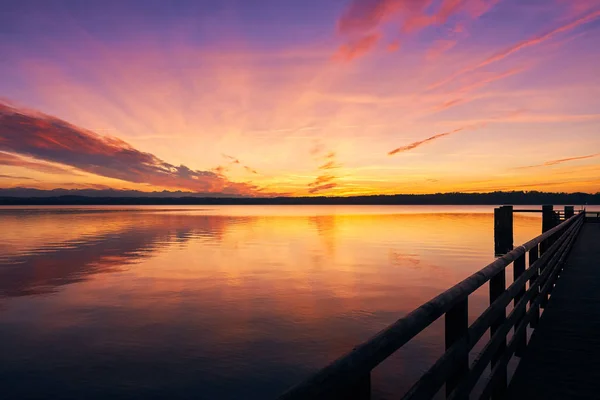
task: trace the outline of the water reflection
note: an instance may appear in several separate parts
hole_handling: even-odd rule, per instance
[[[104,210],[1,210],[0,307],[0,386],[9,398],[270,398],[346,351],[449,286],[493,259],[492,214],[438,212],[421,214],[407,213],[388,207],[385,212],[345,210],[325,214],[327,209],[302,208],[297,212],[267,213],[263,210],[222,209],[108,211]],[[375,398],[401,394],[443,349],[440,330],[434,325],[395,357],[377,369],[374,378]],[[514,223],[517,235],[528,239],[539,231],[539,219],[520,219]],[[473,314],[485,306],[485,293],[473,305]]]
[[[194,237],[209,240],[221,241],[224,229],[240,218],[173,215],[161,215],[140,212],[130,213],[123,212],[100,215],[72,220],[66,235],[72,236],[74,231],[80,234],[60,242],[61,230],[53,230],[47,233],[44,244],[35,243],[32,247],[28,248],[25,243],[4,250],[0,263],[0,297],[50,293],[63,285],[84,281],[94,274],[119,271],[131,264],[141,262],[152,254],[173,244],[184,244]],[[40,223],[46,224],[35,215],[21,216],[2,216],[5,229],[10,232],[13,224],[27,227],[32,232],[37,232]],[[93,225],[94,233],[81,233]]]

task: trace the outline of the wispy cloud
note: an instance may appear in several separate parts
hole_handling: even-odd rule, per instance
[[[253,174],[258,174],[258,172],[254,169],[248,166],[244,165],[243,168],[247,171]]]
[[[312,194],[325,190],[336,188],[338,185],[335,183],[329,183],[327,184],[320,185],[318,186],[314,186],[309,189],[308,192]]]
[[[4,153],[6,152],[0,152],[0,165],[20,167],[26,168],[37,171],[50,174],[75,175],[79,175],[74,171],[54,165],[42,162],[27,160],[14,154]],[[2,142],[0,142],[0,150],[2,147]],[[0,127],[2,126],[0,117]],[[2,136],[2,133],[0,133],[0,140]]]
[[[240,164],[240,162],[237,158],[230,155],[224,154],[222,154],[223,157],[229,160],[230,160],[231,163],[236,164]]]
[[[222,175],[209,171],[194,170],[184,165],[177,166],[166,162],[150,153],[140,151],[119,138],[99,135],[95,133],[75,126],[57,118],[43,114],[20,110],[0,104],[0,151],[14,153],[45,161],[66,165],[94,174],[136,183],[144,183],[160,187],[178,188],[196,192],[217,192],[225,194],[240,194],[251,195],[257,192],[257,187],[251,184],[231,182]],[[5,163],[14,162],[15,156],[2,154]]]
[[[518,167],[513,169],[526,169],[552,166],[573,161],[583,160],[588,159],[599,157],[600,153],[596,153],[588,155],[572,157],[560,159],[552,160],[540,164]]]
[[[445,137],[461,131],[465,129],[465,127],[461,127],[451,131],[439,134],[437,134],[423,140],[414,142],[407,145],[395,149],[389,152],[388,155],[394,155],[398,153],[409,151],[429,142]]]
[[[222,156],[230,161],[229,165],[231,166],[234,165],[238,165],[248,172],[252,173],[253,174],[258,174],[258,171],[251,167],[247,165],[241,163],[241,161],[237,157],[225,154],[222,154]],[[212,171],[216,172],[221,175],[222,175],[227,171],[229,170],[229,167],[222,166],[218,166],[218,167],[212,169]]]
[[[427,0],[352,0],[337,22],[338,33],[350,39],[347,43],[341,46],[337,53],[347,54],[352,57],[345,58],[349,60],[364,55],[373,48],[375,43],[380,39],[380,34],[375,32],[385,23],[392,21],[400,25],[400,31],[404,33],[413,32],[431,26],[444,24],[454,15],[461,13],[471,18],[477,18],[489,10],[499,0],[443,0],[435,5],[439,6],[432,10],[432,2]],[[450,47],[447,43],[446,50]],[[394,45],[392,49],[399,47]]]
[[[350,61],[361,56],[365,54],[375,47],[381,38],[381,34],[368,34],[343,45],[340,47],[333,57],[334,60]]]
[[[451,49],[457,44],[457,40],[444,39],[440,39],[435,41],[432,47],[429,48],[426,54],[426,60],[432,61],[436,59],[444,53]]]
[[[463,74],[469,73],[499,61],[525,48],[537,45],[548,40],[557,35],[571,30],[579,26],[590,22],[600,17],[600,10],[598,11],[592,12],[573,21],[555,28],[550,31],[540,35],[535,36],[517,43],[489,57],[478,63],[466,67],[444,79],[429,86],[428,89],[431,90],[444,85],[452,81]]]
[[[321,175],[316,178],[315,181],[310,183],[308,187],[318,187],[326,183],[328,183],[335,179],[335,175]]]
[[[308,193],[313,194],[324,190],[333,189],[339,185],[334,181],[338,177],[331,171],[342,166],[336,162],[336,152],[330,151],[320,157],[320,161],[324,163],[317,167],[321,174],[317,176],[314,181],[308,184]],[[316,154],[320,154],[324,152],[324,147],[320,145],[319,150]]]
[[[527,67],[517,67],[495,74],[491,74],[481,79],[473,81],[462,87],[457,90],[457,92],[468,92],[482,87],[486,85],[509,77],[523,72],[527,70]]]
[[[36,179],[29,177],[21,176],[17,176],[2,174],[0,174],[0,178],[6,179],[10,179],[27,180],[32,180],[36,181]]]

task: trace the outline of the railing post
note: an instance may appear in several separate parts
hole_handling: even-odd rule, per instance
[[[468,317],[468,297],[458,303],[445,314],[445,347],[447,351],[453,344],[459,341],[464,341],[464,351],[459,355],[459,359],[455,362],[453,370],[448,378],[446,382],[446,397],[448,398],[459,383],[467,374],[469,369],[469,353],[467,349]]]
[[[347,396],[344,397],[344,399],[355,400],[371,400],[371,377],[369,373],[362,379],[353,387],[353,391]]]
[[[370,373],[359,379],[352,381],[348,381],[347,386],[346,386],[338,392],[334,394],[331,394],[326,398],[334,400],[371,400],[371,375]],[[318,398],[323,398],[322,395]]]
[[[513,249],[513,206],[503,206],[494,209],[494,233],[495,255],[498,256],[504,255]]]
[[[537,244],[529,252],[529,264],[530,268],[537,261],[539,257],[539,249]],[[533,312],[533,316],[530,322],[530,328],[536,328],[539,321],[539,306],[535,306],[535,310]],[[539,271],[540,270],[536,269],[529,281],[529,285],[531,286],[539,276]],[[539,286],[534,290],[535,294],[530,301],[530,308],[539,294]]]
[[[570,218],[570,217],[574,216],[574,206],[565,206],[564,209],[565,220]]]
[[[546,232],[554,227],[555,219],[555,215],[553,209],[553,205],[542,205],[542,233]],[[549,247],[550,247],[552,243],[552,238],[547,238],[549,239],[542,241],[540,249],[541,254],[544,254]]]
[[[525,253],[524,253],[514,261],[513,266],[513,282],[517,280],[525,271],[526,266]],[[516,338],[517,342],[515,352],[515,356],[522,357],[527,344],[527,337],[525,329],[520,336]],[[520,290],[518,294],[515,295],[514,300],[514,307],[516,307],[521,298],[525,295],[525,283]],[[516,321],[514,327],[515,333],[518,328],[521,322],[522,318],[525,313],[525,309],[522,314]]]
[[[503,270],[489,280],[490,305],[500,296],[502,295],[506,288],[506,271],[504,268]],[[504,370],[500,372],[497,380],[492,391],[492,400],[504,399],[507,387],[507,371],[505,366]],[[506,337],[501,342],[500,346],[492,357],[491,364],[492,370],[498,362],[506,350]],[[491,339],[506,319],[506,310],[504,309],[497,319],[490,325]]]

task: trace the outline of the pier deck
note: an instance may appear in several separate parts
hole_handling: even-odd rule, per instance
[[[600,223],[585,223],[567,259],[566,264],[540,320],[539,325],[534,331],[523,357],[510,384],[507,399],[592,399],[600,397]]]

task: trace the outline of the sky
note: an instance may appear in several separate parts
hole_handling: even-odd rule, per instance
[[[483,192],[499,190],[600,191],[600,0],[119,0],[4,0],[0,6],[0,188],[128,189],[150,192],[163,190],[247,196],[318,195],[337,196],[398,193]]]

